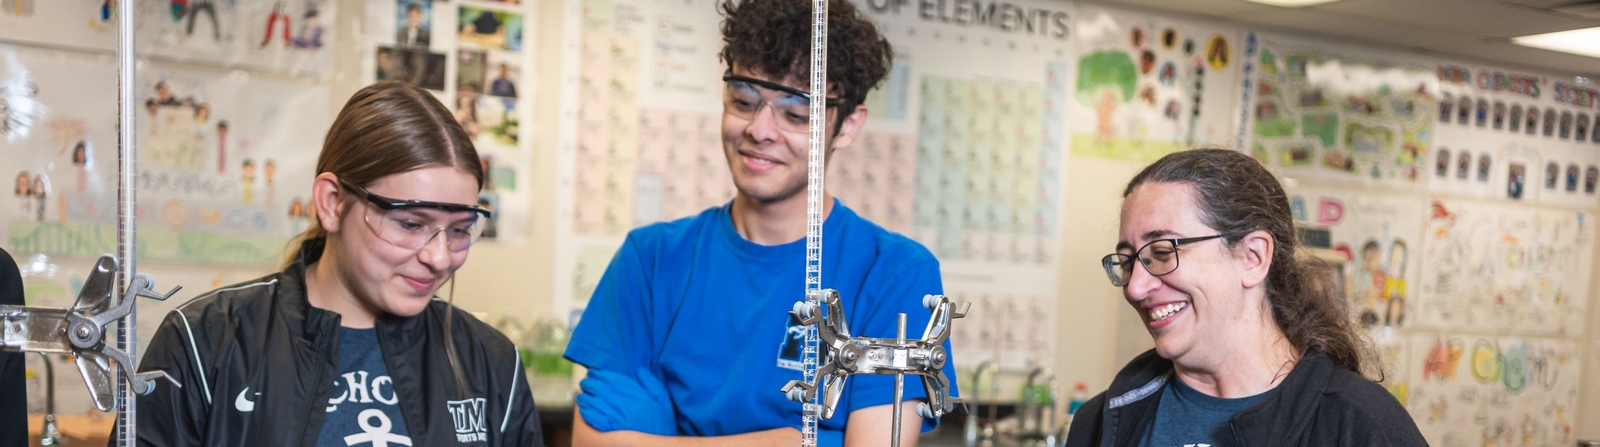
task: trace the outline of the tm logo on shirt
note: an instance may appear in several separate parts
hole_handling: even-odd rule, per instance
[[[456,435],[459,443],[487,442],[487,432],[485,422],[485,398],[473,398],[459,401],[447,401],[449,411],[453,418]]]
[[[777,367],[803,371],[803,365],[801,355],[805,341],[804,337],[806,326],[796,325],[789,325],[786,330],[780,343],[779,354],[777,360]]]

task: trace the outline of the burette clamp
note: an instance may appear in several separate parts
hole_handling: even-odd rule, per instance
[[[927,418],[937,418],[965,407],[959,397],[950,395],[951,381],[942,370],[950,360],[944,345],[951,333],[951,320],[965,316],[970,309],[970,303],[955,304],[945,295],[925,295],[922,304],[933,313],[921,339],[853,337],[848,328],[839,293],[831,288],[809,293],[806,301],[796,303],[790,314],[800,325],[815,326],[819,340],[819,363],[811,381],[791,380],[781,389],[791,401],[806,403],[821,395],[815,417],[826,420],[833,416],[849,376],[862,374],[879,375],[911,374],[921,376],[928,401],[918,404],[918,415]]]
[[[163,295],[152,291],[154,281],[149,275],[141,274],[135,276],[114,307],[110,302],[115,290],[118,261],[113,255],[102,255],[94,265],[73,306],[67,309],[0,305],[0,317],[3,321],[3,337],[0,341],[0,350],[8,351],[71,355],[97,409],[107,412],[117,409],[121,403],[115,389],[119,371],[136,394],[147,394],[155,389],[156,379],[165,379],[175,386],[182,386],[164,372],[135,373],[135,360],[124,351],[106,342],[106,326],[131,314],[137,297],[165,300],[182,288],[178,286]]]

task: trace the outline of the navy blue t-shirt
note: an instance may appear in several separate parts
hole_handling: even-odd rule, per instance
[[[355,329],[340,327],[339,374],[331,391],[324,424],[317,443],[317,447],[411,446],[411,441],[398,405],[399,400],[388,372],[378,342],[376,329]]]
[[[1228,422],[1232,416],[1256,403],[1265,393],[1249,397],[1228,399],[1209,396],[1184,384],[1181,379],[1173,378],[1164,388],[1155,419],[1141,446],[1148,447],[1217,447],[1232,446],[1234,438]]]
[[[793,303],[804,300],[805,239],[769,247],[746,240],[732,227],[729,205],[709,209],[696,216],[633,229],[607,268],[571,338],[565,357],[588,368],[630,373],[643,366],[661,378],[673,405],[678,436],[721,436],[801,425],[801,407],[779,391],[788,381],[801,379],[800,358],[801,326],[789,324]],[[923,245],[871,223],[837,201],[824,223],[822,286],[839,291],[852,336],[894,338],[898,313],[907,313],[907,338],[921,337],[931,313],[921,305],[924,294],[942,294],[939,263]],[[832,418],[819,423],[818,445],[842,445],[842,433],[852,410],[893,403],[893,375],[852,375]],[[904,390],[906,400],[926,397],[919,377],[907,376]],[[944,367],[955,397],[953,360]],[[924,420],[923,430],[931,430],[936,421]]]

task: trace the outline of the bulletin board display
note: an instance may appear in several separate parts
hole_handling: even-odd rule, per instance
[[[1567,208],[1593,209],[1598,204],[1596,186],[1600,181],[1600,111],[1596,105],[1600,92],[1594,84],[1579,84],[1567,77],[1442,60],[1435,69],[1442,93],[1435,116],[1439,125],[1432,155],[1428,161],[1428,190],[1437,193]]]
[[[494,212],[481,240],[486,243],[526,245],[532,223],[533,154],[532,127],[522,125],[531,121],[533,100],[530,83],[536,46],[529,44],[537,19],[536,1],[525,4],[490,1],[369,0],[366,5],[361,79],[366,83],[381,81],[407,82],[431,91],[452,113],[452,117],[471,136],[485,180],[477,204]]]
[[[1444,332],[1410,336],[1409,349],[1414,354],[1408,365],[1410,388],[1407,406],[1415,422],[1431,445],[1522,445],[1561,446],[1574,444],[1576,439],[1579,371],[1581,362],[1579,344],[1570,339],[1491,336]]]
[[[165,61],[314,77],[330,76],[333,66],[332,49],[337,43],[333,26],[339,18],[336,2],[328,0],[190,0],[172,2],[150,1],[135,2],[135,39],[137,52],[142,57]],[[107,54],[115,50],[117,37],[115,0],[8,0],[0,8],[0,41]]]
[[[304,204],[322,137],[328,126],[326,87],[314,84],[148,63],[136,82],[138,158],[136,219],[141,260],[242,265],[271,265],[284,259],[287,239],[309,225],[310,214]],[[4,90],[6,154],[0,165],[17,180],[9,209],[0,225],[13,252],[94,258],[116,247],[117,160],[115,62],[107,57],[5,45],[0,73],[7,81]]]
[[[1150,162],[1170,152],[1195,147],[1230,147],[1237,134],[1237,109],[1243,33],[1237,28],[1085,5],[1081,7],[1077,22],[1077,80],[1068,113],[1081,119],[1072,120],[1072,151],[1074,155]]]
[[[1327,45],[1290,37],[1252,32],[1245,37],[1245,63],[1240,105],[1241,135],[1239,147],[1284,175],[1359,184],[1376,184],[1414,190],[1424,184],[1424,160],[1435,132],[1434,111],[1439,93],[1432,65],[1416,62],[1416,57]]]

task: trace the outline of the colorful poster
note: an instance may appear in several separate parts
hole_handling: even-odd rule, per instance
[[[1417,197],[1329,189],[1295,188],[1290,191],[1290,203],[1297,225],[1328,230],[1330,247],[1342,261],[1336,280],[1346,299],[1346,309],[1378,351],[1384,385],[1402,399],[1406,388],[1405,342],[1403,328],[1407,326],[1416,279],[1420,272],[1425,200]]]
[[[138,55],[152,59],[311,76],[327,75],[333,67],[331,49],[336,43],[331,27],[338,20],[336,2],[325,0],[268,0],[249,2],[214,0],[136,2],[135,35]],[[116,12],[113,0],[62,1],[7,0],[13,7],[0,9],[0,40],[88,50],[113,51],[116,45]]]
[[[323,135],[329,124],[326,88],[313,84],[237,77],[154,64],[141,71],[136,94],[139,155],[137,176],[139,241],[142,260],[245,265],[271,265],[283,260],[286,239],[309,225],[311,215],[304,205]],[[19,47],[0,47],[8,62],[0,67],[8,81],[4,109],[9,112],[9,152],[0,165],[17,174],[14,210],[4,224],[9,247],[16,253],[42,253],[61,256],[95,257],[116,246],[117,163],[115,66],[107,58],[74,56]],[[32,178],[28,190],[22,189],[24,172]]]
[[[1486,331],[1573,337],[1583,332],[1592,263],[1594,228],[1593,215],[1582,211],[1543,210],[1459,201],[1434,201],[1426,223],[1419,291],[1415,314],[1417,324],[1438,329],[1471,327]]]
[[[1406,401],[1409,412],[1430,445],[1442,446],[1565,446],[1575,444],[1578,406],[1577,391],[1581,365],[1578,344],[1572,340],[1471,335],[1456,333],[1418,333],[1410,337],[1409,378],[1411,385]]]
[[[1439,126],[1429,170],[1429,190],[1502,200],[1591,209],[1597,204],[1596,185],[1600,180],[1600,144],[1592,140],[1591,117],[1597,109],[1591,101],[1581,100],[1588,95],[1573,92],[1584,88],[1571,86],[1558,77],[1452,63],[1440,63],[1436,70],[1442,94],[1436,115]]]
[[[1245,91],[1242,115],[1249,133],[1242,138],[1251,155],[1284,173],[1300,176],[1406,186],[1420,186],[1433,132],[1438,90],[1432,67],[1405,63],[1407,57],[1378,55],[1369,51],[1350,51],[1277,36],[1252,33],[1247,36]]]
[[[1078,58],[1075,94],[1068,113],[1081,119],[1073,120],[1072,147],[1073,154],[1149,162],[1175,150],[1199,147],[1232,147],[1236,138],[1236,114],[1242,50],[1238,29],[1084,5],[1077,20]]]

